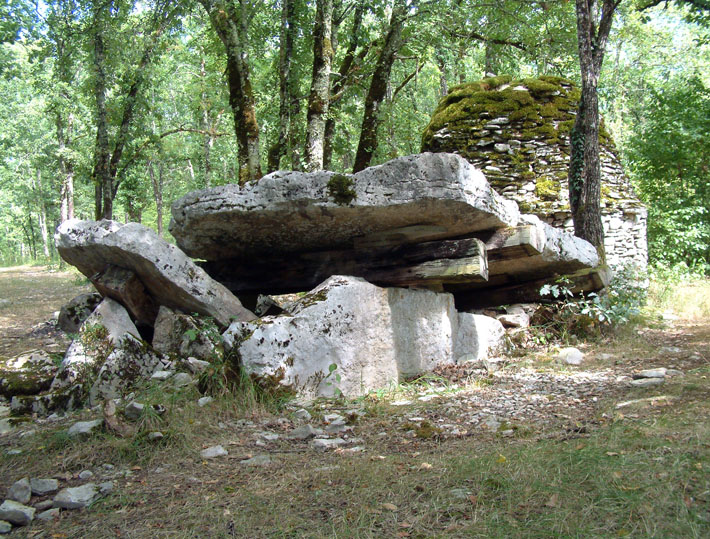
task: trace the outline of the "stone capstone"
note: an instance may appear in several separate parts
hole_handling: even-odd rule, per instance
[[[191,193],[173,203],[170,230],[181,248],[190,256],[213,260],[270,254],[352,247],[356,241],[360,244],[383,241],[382,234],[414,235],[419,241],[460,236],[483,230],[516,225],[519,217],[517,206],[498,195],[488,184],[482,173],[459,156],[427,153],[398,158],[350,176],[325,171],[313,173],[277,171],[245,186],[227,185]]]
[[[233,317],[242,320],[251,320],[255,316],[243,307],[237,298],[221,285],[212,279],[178,248],[166,242],[150,229],[136,223],[121,224],[110,220],[94,221],[67,220],[60,225],[55,236],[55,241],[58,251],[64,260],[75,266],[89,278],[111,266],[127,269],[135,273],[142,284],[158,305],[162,305],[188,312],[195,312],[212,317],[225,327]]]
[[[347,397],[360,396],[374,389],[384,388],[407,377],[431,370],[437,365],[454,363],[457,358],[471,354],[483,355],[490,345],[478,343],[479,337],[469,328],[480,320],[464,315],[466,329],[464,335],[460,333],[460,315],[456,312],[451,294],[420,290],[378,287],[358,278],[334,276],[306,295],[290,310],[292,314],[265,318],[253,323],[234,322],[223,335],[226,347],[238,350],[244,370],[267,389],[291,391],[309,398],[342,394]],[[502,325],[491,318],[496,331],[502,333]]]

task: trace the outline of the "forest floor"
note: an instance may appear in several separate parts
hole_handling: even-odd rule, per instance
[[[251,391],[223,395],[201,408],[197,388],[170,391],[149,384],[137,393],[137,401],[166,405],[164,417],[142,417],[140,434],[124,439],[102,432],[83,440],[68,439],[66,428],[77,420],[97,417],[97,412],[81,411],[59,420],[23,422],[0,439],[0,494],[20,477],[56,477],[64,487],[82,484],[79,473],[90,469],[96,482],[113,481],[114,491],[85,510],[63,511],[55,521],[39,522],[12,532],[19,537],[701,537],[710,535],[710,282],[706,282],[665,294],[677,317],[649,317],[610,336],[576,344],[586,355],[578,368],[557,363],[555,346],[547,345],[525,350],[494,368],[472,365],[440,370],[436,375],[354,401],[322,401],[306,405],[311,420],[298,419],[301,404],[257,399]],[[64,301],[88,288],[76,275],[26,267],[0,271],[0,355],[57,344],[55,336],[39,330]],[[290,431],[306,422],[325,430],[338,423],[328,414],[344,417],[341,448],[320,452],[311,441],[290,439]],[[681,372],[650,388],[632,388],[629,377],[645,368],[664,367]],[[211,460],[199,456],[202,449],[219,444],[229,453]],[[146,433],[159,429],[165,437],[152,443]]]

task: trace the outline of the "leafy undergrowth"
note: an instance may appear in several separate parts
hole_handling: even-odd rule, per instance
[[[454,437],[422,423],[413,437],[403,432],[416,415],[456,422],[460,404],[467,396],[508,390],[509,378],[488,376],[463,378],[455,385],[440,378],[430,378],[353,402],[332,401],[308,405],[316,426],[326,413],[360,409],[364,415],[348,418],[363,450],[315,451],[308,442],[285,441],[285,436],[295,423],[293,408],[260,394],[246,382],[233,394],[217,384],[215,401],[199,408],[197,388],[168,391],[162,386],[147,384],[135,397],[143,403],[165,405],[165,415],[143,414],[134,437],[120,438],[102,431],[86,440],[70,440],[64,432],[71,422],[96,416],[88,410],[56,423],[29,423],[14,434],[0,438],[0,483],[4,488],[23,476],[60,478],[63,486],[79,485],[78,472],[91,468],[101,481],[113,477],[115,491],[86,510],[63,512],[57,522],[37,523],[12,533],[20,537],[649,537],[710,537],[710,352],[710,322],[693,318],[651,327],[636,326],[582,346],[590,360],[580,367],[561,367],[546,359],[521,357],[501,369],[513,375],[527,369],[567,376],[582,371],[622,374],[647,367],[671,365],[685,372],[652,389],[633,389],[619,383],[576,409],[555,409],[550,417],[516,425],[508,435],[479,428]],[[219,443],[229,451],[229,456],[203,461],[199,450]],[[244,466],[243,459],[269,452],[274,463],[263,467]],[[260,431],[278,432],[282,439],[264,444],[258,440]],[[424,403],[415,397],[434,390],[441,397]],[[151,443],[146,433],[160,429],[165,438]],[[549,394],[551,405],[570,396]],[[393,405],[404,398],[414,402],[406,407]],[[22,449],[19,455],[7,455],[8,448]],[[637,404],[616,405],[638,399]]]

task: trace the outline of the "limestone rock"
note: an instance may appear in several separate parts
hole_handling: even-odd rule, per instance
[[[193,374],[198,375],[206,370],[210,366],[210,362],[206,361],[200,360],[194,357],[188,357],[184,362],[187,367]]]
[[[359,278],[334,276],[306,295],[292,310],[293,315],[264,318],[255,323],[233,323],[223,336],[228,349],[237,346],[245,370],[263,384],[297,392],[307,397],[330,396],[341,393],[348,397],[361,395],[372,389],[386,387],[399,381],[399,377],[427,371],[439,363],[452,363],[454,343],[458,320],[451,295],[419,290],[379,288]]]
[[[49,494],[57,491],[59,487],[59,483],[58,480],[50,478],[42,479],[44,478],[32,478],[30,481],[32,493],[36,495],[41,496]]]
[[[64,488],[53,499],[54,507],[65,509],[80,509],[89,506],[101,496],[95,483],[87,483],[77,487]]]
[[[383,234],[414,234],[417,241],[462,236],[473,232],[518,224],[517,207],[494,192],[481,172],[456,155],[424,153],[395,159],[385,164],[369,168],[351,176],[322,171],[313,173],[275,172],[244,186],[228,185],[190,193],[173,204],[170,230],[181,248],[191,256],[212,260],[246,256],[351,247],[356,238],[362,243],[382,241]],[[423,215],[427,225],[422,227]]]
[[[36,515],[36,519],[43,521],[51,521],[59,518],[61,509],[57,508],[53,508],[42,512]]]
[[[254,318],[228,290],[213,280],[178,248],[167,243],[151,230],[137,223],[121,224],[114,221],[91,221],[69,220],[60,225],[55,236],[56,247],[63,259],[76,267],[88,278],[104,270],[109,264],[133,271],[158,304],[189,312],[195,312],[213,317],[225,327],[233,316],[241,320],[250,320]]]
[[[4,520],[0,520],[0,534],[9,534],[12,530],[12,525],[11,523]]]
[[[505,332],[502,324],[494,318],[483,315],[468,313],[458,313],[458,329],[454,349],[454,356],[456,363],[462,363],[470,361],[481,361],[495,355],[502,350],[504,344]]]
[[[88,293],[77,296],[61,307],[57,322],[58,326],[65,332],[70,334],[78,332],[83,322],[87,319],[102,300],[101,294],[96,293]]]
[[[193,378],[187,373],[182,372],[175,374],[172,380],[174,386],[178,388],[187,386],[193,383]]]
[[[89,391],[89,405],[94,406],[107,399],[114,399],[130,392],[135,385],[150,378],[154,372],[163,368],[166,361],[143,341],[129,334],[123,336],[103,362]]]
[[[34,507],[30,507],[12,500],[5,500],[0,506],[0,519],[11,523],[18,526],[22,526],[30,524],[34,518],[36,509]]]
[[[45,352],[41,350],[34,350],[6,360],[0,360],[0,395],[10,398],[16,395],[35,395],[49,388],[57,371],[57,367],[51,357]]]
[[[79,337],[74,340],[68,349],[51,386],[54,391],[67,387],[77,382],[83,383],[88,377],[91,372],[96,373],[101,367],[115,346],[122,340],[125,335],[139,336],[139,332],[131,320],[127,311],[119,303],[106,297],[85,321],[80,328]]]
[[[288,435],[288,439],[299,440],[306,440],[312,438],[319,434],[318,430],[313,427],[309,423],[300,427],[293,429]]]
[[[8,490],[8,498],[22,504],[26,504],[31,500],[32,491],[29,478],[25,477],[15,482]]]
[[[584,359],[584,355],[581,351],[576,348],[572,347],[568,347],[560,350],[558,354],[558,359],[562,362],[569,365],[580,365]]]
[[[227,456],[228,452],[220,445],[216,445],[218,446],[213,446],[205,449],[200,452],[201,457],[205,459],[217,458],[218,457]]]
[[[70,386],[38,395],[13,396],[11,403],[11,409],[14,415],[31,414],[36,414],[42,416],[46,416],[53,412],[58,411],[64,412],[73,410],[81,407],[85,398],[85,388],[80,384],[75,384]]]
[[[76,422],[68,429],[67,434],[71,437],[88,436],[94,432],[97,429],[103,425],[103,419],[99,419],[95,420]]]
[[[128,419],[134,421],[138,420],[142,414],[145,407],[145,405],[135,401],[131,401],[126,407],[124,411],[125,414]]]
[[[643,388],[653,387],[658,386],[663,384],[665,380],[665,377],[660,378],[656,377],[651,378],[646,378],[636,379],[629,382],[632,387]]]
[[[337,437],[332,439],[317,439],[313,440],[312,444],[315,449],[321,451],[326,451],[330,449],[335,449],[344,446],[348,442],[341,438]]]
[[[646,369],[639,372],[633,375],[633,379],[656,378],[665,378],[667,372],[667,368],[655,368],[653,369]]]
[[[270,465],[273,461],[270,455],[266,454],[262,455],[257,455],[251,458],[240,461],[240,464],[248,466],[261,467]]]
[[[205,396],[198,399],[198,406],[203,407],[210,403],[214,400],[213,397],[209,396]]]
[[[152,344],[155,349],[163,354],[181,357],[192,357],[197,360],[210,362],[221,358],[223,354],[222,344],[216,328],[209,321],[198,320],[191,316],[176,312],[162,305],[155,321],[154,332]]]

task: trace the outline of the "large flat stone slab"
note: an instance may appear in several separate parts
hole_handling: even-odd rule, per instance
[[[469,235],[474,232],[518,225],[519,213],[516,204],[503,198],[492,189],[481,172],[458,155],[426,153],[399,158],[353,175],[345,175],[326,172],[307,173],[277,171],[245,186],[228,185],[190,193],[173,204],[170,230],[181,248],[190,256],[211,260],[244,257],[248,260],[261,254],[276,254],[418,242]]]
[[[250,320],[256,317],[243,307],[237,298],[223,286],[211,278],[178,248],[166,242],[150,229],[137,223],[121,224],[111,220],[93,221],[69,220],[61,224],[55,236],[56,246],[63,259],[76,267],[89,278],[104,270],[110,265],[133,271],[158,304],[189,312],[195,312],[213,317],[225,327],[232,319]]]

